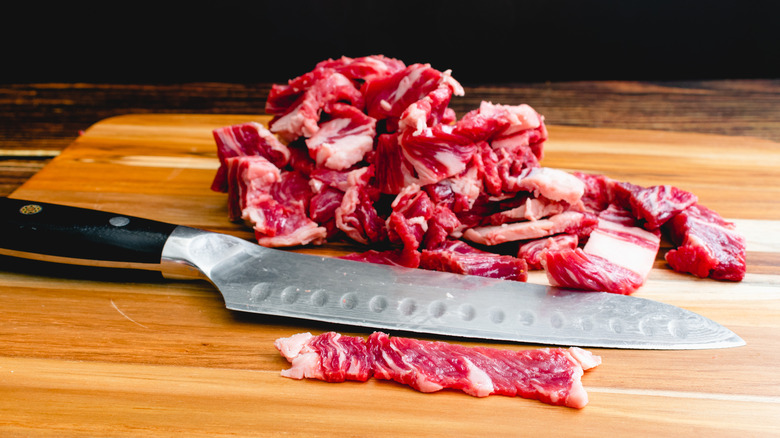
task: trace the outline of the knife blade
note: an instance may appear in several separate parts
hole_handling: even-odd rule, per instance
[[[701,349],[745,346],[745,341],[725,327],[699,314],[671,305],[643,298],[602,292],[581,292],[543,285],[352,261],[267,248],[234,236],[142,218],[69,206],[0,197],[0,254],[51,262],[103,267],[159,271],[168,279],[201,279],[211,282],[222,295],[227,308],[231,310],[372,328],[469,338],[553,345],[634,349]]]

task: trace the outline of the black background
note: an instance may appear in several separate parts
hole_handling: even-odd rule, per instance
[[[62,1],[52,5],[34,3],[5,7],[1,32],[4,50],[0,82],[94,82],[171,83],[212,81],[246,83],[281,82],[310,70],[317,61],[329,58],[383,54],[409,63],[426,62],[440,70],[452,69],[454,77],[464,84],[590,80],[669,80],[779,77],[780,39],[777,2],[769,1],[613,1],[536,0],[532,1],[487,0],[483,1],[392,1],[380,2],[340,0],[336,1],[237,1],[193,3],[131,2],[78,5]]]

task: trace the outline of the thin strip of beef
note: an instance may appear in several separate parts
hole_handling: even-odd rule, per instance
[[[525,261],[514,256],[502,255],[477,249],[460,240],[449,240],[435,248],[422,250],[419,267],[424,269],[468,275],[524,282],[528,277],[528,267]]]
[[[568,349],[546,349],[513,351],[479,347],[474,348],[443,342],[436,342],[389,336],[380,332],[376,332],[368,338],[368,349],[374,360],[374,378],[391,380],[408,385],[422,392],[433,392],[445,389],[459,390],[473,396],[482,397],[494,394],[536,399],[549,404],[579,408],[583,408],[588,402],[587,394],[581,383],[582,372],[601,363],[600,358],[575,347]]]
[[[393,266],[400,266],[410,268],[418,268],[420,264],[421,253],[417,251],[400,248],[402,249],[380,250],[372,250],[352,253],[338,257],[342,259],[362,262],[388,265]]]
[[[464,231],[463,238],[478,244],[491,246],[507,242],[536,239],[562,233],[582,235],[588,235],[597,224],[598,218],[593,214],[574,211],[570,210],[547,218],[533,221],[523,221],[506,224],[474,227]]]
[[[435,342],[399,337],[391,337],[381,332],[375,332],[367,338],[344,336],[331,331],[317,336],[303,333],[275,340],[274,345],[291,364],[290,368],[282,371],[282,376],[295,379],[311,378],[331,382],[350,380],[364,381],[373,376],[378,379],[395,381],[427,393],[447,389],[459,390],[476,397],[483,397],[494,394],[534,399],[554,405],[582,408],[588,404],[588,396],[580,380],[584,371],[600,365],[602,358],[578,347],[523,350],[506,350],[484,347],[470,347],[444,342]]]

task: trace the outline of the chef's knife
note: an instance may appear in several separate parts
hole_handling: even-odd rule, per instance
[[[358,262],[267,248],[233,236],[131,216],[67,206],[0,197],[0,254],[52,262],[105,267],[156,270],[171,279],[201,279],[210,281],[222,294],[227,308],[238,311],[298,318],[373,328],[472,338],[556,345],[642,349],[697,349],[735,347],[746,343],[728,329],[698,314],[670,305],[642,298],[601,292],[580,292],[535,284]]]

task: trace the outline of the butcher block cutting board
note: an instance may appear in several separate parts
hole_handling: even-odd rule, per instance
[[[729,284],[672,272],[663,260],[666,241],[648,281],[635,295],[684,307],[720,322],[740,335],[748,345],[729,349],[685,351],[592,350],[603,358],[603,364],[585,374],[582,380],[591,400],[583,410],[552,406],[533,400],[496,396],[477,398],[453,391],[425,394],[389,381],[335,383],[291,380],[279,375],[288,363],[274,350],[273,340],[300,332],[340,331],[345,334],[367,336],[370,332],[354,328],[236,313],[226,310],[219,294],[206,282],[159,281],[142,274],[57,267],[3,257],[0,263],[0,436],[373,436],[722,436],[764,436],[780,434],[780,147],[772,141],[698,134],[550,126],[543,166],[600,173],[640,185],[671,184],[698,194],[701,203],[734,221],[747,238],[747,276],[743,282]],[[252,238],[249,229],[227,220],[226,197],[209,189],[217,164],[213,128],[249,121],[268,122],[262,115],[143,115],[108,118],[87,129],[72,145],[14,193],[12,197],[73,205],[162,220]],[[346,243],[296,250],[334,256],[359,249]],[[457,341],[465,344],[514,349],[541,348],[535,345]],[[532,273],[529,281],[545,283],[543,273]]]

